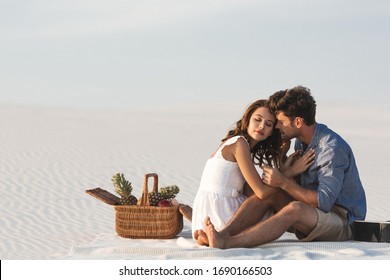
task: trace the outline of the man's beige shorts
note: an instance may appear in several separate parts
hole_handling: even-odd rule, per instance
[[[296,232],[297,238],[303,241],[342,241],[349,240],[353,239],[352,231],[350,225],[348,224],[347,211],[343,208],[338,206],[334,206],[330,212],[326,213],[316,208],[317,213],[318,217],[318,221],[316,226],[313,230],[308,236],[304,236],[302,233]]]

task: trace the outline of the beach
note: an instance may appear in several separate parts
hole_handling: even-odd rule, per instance
[[[160,240],[131,239],[119,237],[115,231],[115,211],[113,207],[87,194],[85,190],[99,187],[115,194],[111,178],[117,172],[123,173],[133,186],[133,195],[141,197],[144,175],[153,172],[158,174],[160,187],[175,184],[181,188],[176,200],[191,206],[197,191],[205,162],[228,131],[241,116],[246,106],[253,102],[243,98],[241,102],[225,101],[217,104],[206,102],[167,106],[157,106],[126,109],[107,109],[20,105],[0,105],[0,148],[1,195],[0,260],[150,260],[160,259],[195,260],[260,260],[390,260],[390,243],[349,241],[345,242],[300,242],[291,234],[287,233],[274,242],[249,249],[240,248],[223,250],[209,248],[197,245],[191,238],[191,223],[184,218],[184,230],[172,239]],[[384,125],[390,121],[390,110],[387,104],[370,105],[334,102],[318,104],[317,121],[325,124],[345,138],[353,149],[366,193],[368,206],[367,221],[390,221],[390,208],[388,202],[390,195],[389,180],[390,134]]]
[[[177,199],[179,203],[192,206],[200,181],[205,163],[250,103],[278,91],[300,85],[310,88],[317,103],[317,120],[341,135],[352,147],[366,193],[368,208],[366,221],[382,222],[390,220],[389,129],[390,113],[388,68],[390,41],[388,34],[390,7],[388,1],[255,1],[251,0],[145,1],[104,0],[98,1],[23,1],[3,1],[0,5],[1,20],[0,156],[0,252],[2,279],[115,279],[136,274],[120,274],[123,268],[201,268],[207,273],[186,275],[186,279],[217,276],[229,279],[249,276],[231,268],[247,269],[245,273],[259,271],[273,279],[299,278],[304,279],[320,278],[327,279],[343,276],[365,278],[385,274],[390,260],[390,243],[353,241],[300,243],[292,233],[285,233],[278,240],[253,248],[215,249],[197,245],[191,237],[191,223],[184,218],[183,230],[172,239],[133,239],[120,237],[115,229],[115,208],[86,193],[89,189],[100,188],[115,194],[111,177],[120,172],[132,183],[134,196],[141,197],[145,173],[158,173],[159,187],[176,184],[180,189]],[[138,275],[136,279],[151,279],[153,275]]]

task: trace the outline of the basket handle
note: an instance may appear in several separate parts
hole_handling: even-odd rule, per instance
[[[154,178],[154,182],[152,192],[158,192],[158,175],[155,173],[147,173],[149,174],[145,174],[144,179],[143,192],[141,197],[139,200],[137,205],[140,206],[150,206],[149,198],[148,193],[148,181],[149,177],[153,177]]]

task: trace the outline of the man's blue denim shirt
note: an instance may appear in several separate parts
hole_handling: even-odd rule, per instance
[[[350,224],[355,220],[364,220],[366,215],[366,196],[359,175],[354,156],[352,150],[345,140],[325,125],[317,123],[314,134],[310,143],[308,146],[297,139],[295,143],[295,150],[302,150],[305,152],[312,147],[315,153],[315,160],[308,170],[301,174],[301,185],[302,187],[318,191],[318,199],[319,209],[327,213],[335,204],[348,210],[348,220]]]

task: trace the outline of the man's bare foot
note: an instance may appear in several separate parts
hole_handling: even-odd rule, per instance
[[[199,245],[203,245],[208,246],[209,244],[209,243],[206,233],[202,230],[198,230],[194,231],[194,238]]]
[[[210,247],[223,249],[225,248],[225,241],[224,237],[219,234],[215,229],[209,217],[208,216],[205,220],[206,229],[206,233],[209,243],[209,244]]]

